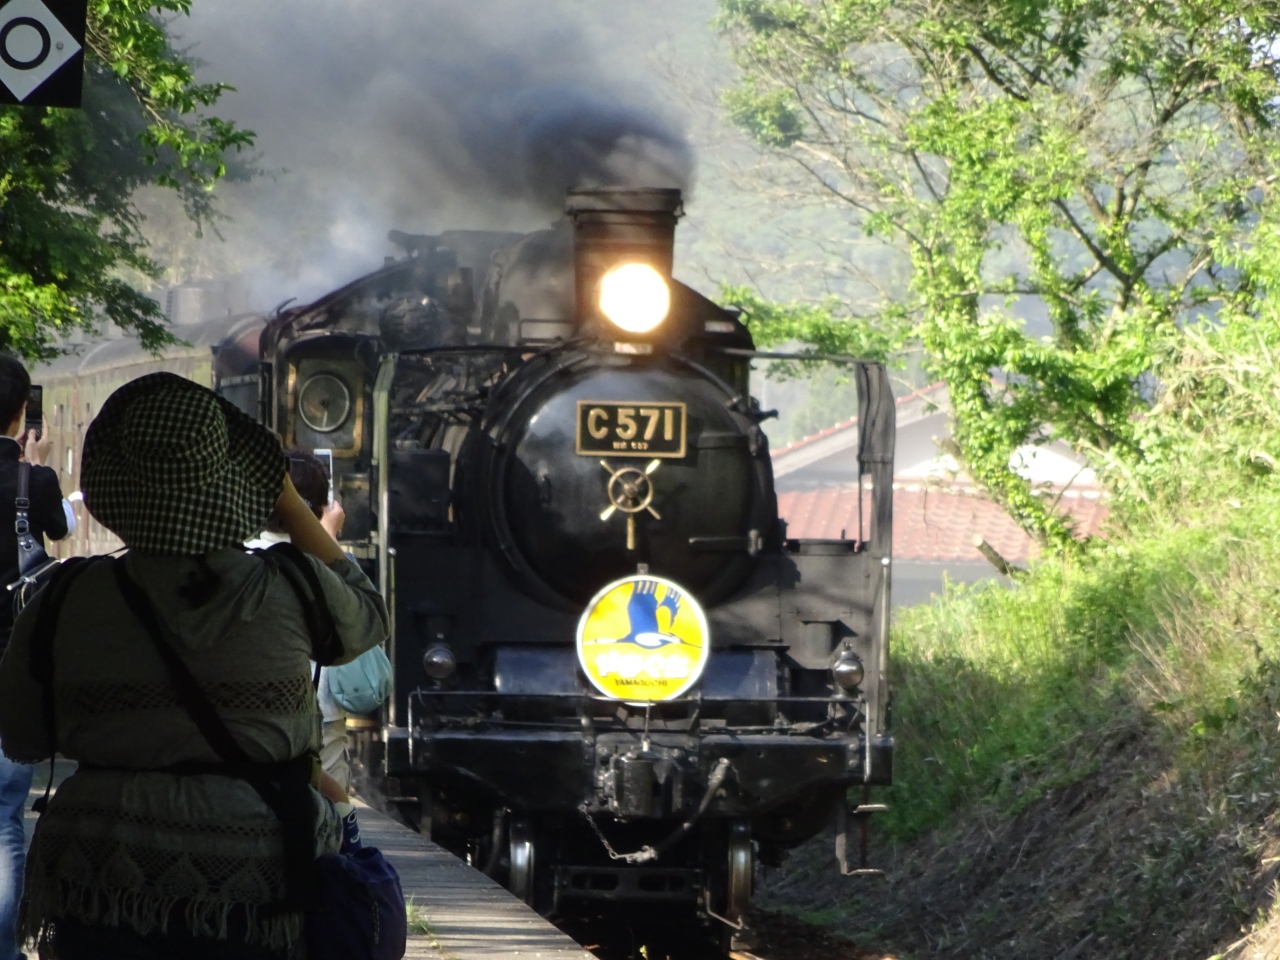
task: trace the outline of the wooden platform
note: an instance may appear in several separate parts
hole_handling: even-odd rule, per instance
[[[417,833],[362,804],[358,812],[363,842],[379,847],[399,872],[406,900],[412,902],[411,917],[423,919],[430,933],[413,935],[406,957],[414,960],[503,960],[514,957],[523,960],[595,960],[589,953],[497,883]]]
[[[398,871],[406,899],[410,904],[410,918],[430,932],[411,932],[405,960],[595,960],[586,951],[501,886],[414,831],[360,803],[358,815],[364,842],[380,848]],[[27,837],[28,844],[36,822],[29,804],[43,793],[50,765],[39,765],[28,804]],[[75,770],[75,763],[59,760],[54,785]]]

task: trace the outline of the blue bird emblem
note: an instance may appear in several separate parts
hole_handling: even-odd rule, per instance
[[[666,590],[662,598],[658,598],[659,585],[651,581],[642,581],[634,584],[632,593],[627,606],[630,632],[625,636],[609,640],[602,638],[599,642],[631,642],[648,649],[656,649],[667,645],[683,643],[680,638],[668,632],[674,623],[679,607],[679,600],[670,590]],[[659,610],[667,613],[665,631],[659,621]]]

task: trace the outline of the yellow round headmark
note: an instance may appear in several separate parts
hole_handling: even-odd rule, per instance
[[[630,701],[664,701],[680,696],[696,683],[705,667],[710,650],[710,635],[705,614],[694,598],[670,580],[647,575],[637,575],[613,582],[602,589],[587,606],[578,624],[577,651],[583,670],[594,687],[607,696]]]

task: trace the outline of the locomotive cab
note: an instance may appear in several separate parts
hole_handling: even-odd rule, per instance
[[[743,925],[756,858],[770,862],[836,819],[839,868],[848,873],[847,825],[874,808],[848,805],[848,789],[890,782],[892,745],[886,722],[894,408],[885,371],[878,363],[852,362],[860,403],[859,465],[864,494],[846,540],[791,540],[778,517],[762,411],[748,393],[752,338],[738,318],[672,278],[672,250],[681,197],[675,190],[599,190],[570,193],[567,224],[525,237],[465,232],[409,239],[410,256],[312,305],[280,314],[263,333],[264,413],[288,439],[333,450],[337,487],[351,522],[348,545],[380,584],[391,613],[394,693],[382,716],[350,721],[370,793],[549,915],[567,916],[611,902],[633,910],[682,904],[724,942]]]

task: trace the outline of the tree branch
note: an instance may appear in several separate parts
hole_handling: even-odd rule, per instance
[[[1118,279],[1125,283],[1132,283],[1131,278],[1094,240],[1082,227],[1071,212],[1067,204],[1062,199],[1054,199],[1053,203],[1065,218],[1070,227],[1071,231],[1089,250],[1095,259],[1099,263],[1110,273]]]
[[[1026,94],[1014,89],[1010,81],[1004,77],[991,65],[977,46],[971,43],[967,43],[964,48],[972,55],[982,69],[984,74],[1003,91],[1008,95],[1021,102],[1026,102],[1030,99]]]

